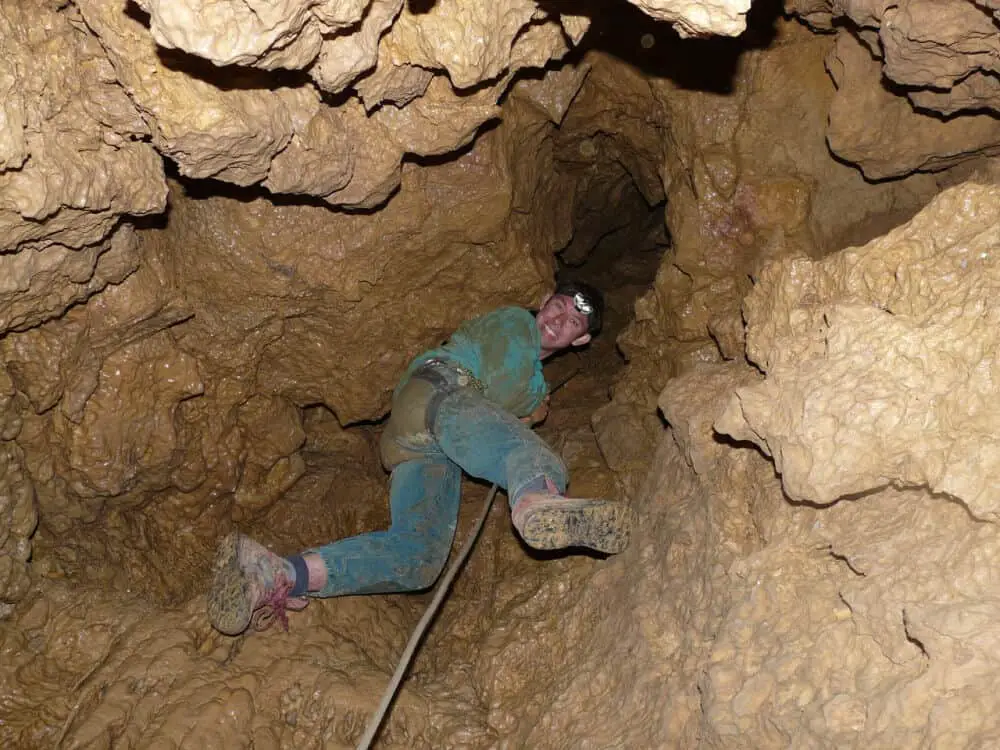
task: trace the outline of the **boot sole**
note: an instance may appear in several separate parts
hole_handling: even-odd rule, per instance
[[[551,550],[569,547],[585,547],[613,555],[624,550],[629,542],[631,526],[631,510],[622,503],[604,500],[559,499],[550,501],[540,501],[526,512],[520,532],[525,542],[536,549]]]
[[[208,596],[207,609],[211,625],[224,634],[234,636],[243,633],[249,625],[252,616],[250,587],[238,564],[239,534],[234,532],[226,536],[220,543],[215,559],[212,585]]]

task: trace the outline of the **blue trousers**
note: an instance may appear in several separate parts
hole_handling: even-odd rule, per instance
[[[327,597],[356,594],[393,593],[425,589],[433,585],[445,565],[454,537],[460,504],[462,471],[506,489],[511,507],[525,487],[546,476],[562,493],[567,485],[567,473],[563,461],[530,428],[470,387],[442,390],[438,395],[426,438],[412,452],[413,458],[396,465],[391,474],[391,528],[348,538],[309,551],[321,555],[327,569],[327,586],[312,596]]]

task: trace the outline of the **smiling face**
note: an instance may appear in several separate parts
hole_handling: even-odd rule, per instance
[[[572,297],[560,294],[547,297],[536,315],[536,321],[541,337],[542,359],[569,346],[581,346],[589,342],[591,337],[588,331],[588,316],[576,309]]]

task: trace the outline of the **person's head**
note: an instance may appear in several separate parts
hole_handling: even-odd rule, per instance
[[[542,358],[568,347],[585,345],[600,331],[603,315],[604,304],[603,297],[599,290],[584,282],[564,281],[558,284],[554,292],[543,300],[535,319],[541,336]]]

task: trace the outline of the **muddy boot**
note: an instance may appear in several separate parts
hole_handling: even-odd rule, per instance
[[[525,542],[536,549],[549,550],[570,547],[584,547],[610,554],[619,553],[627,547],[630,535],[632,514],[629,508],[622,503],[601,499],[573,499],[550,493],[526,493],[519,498],[512,511],[512,521]]]
[[[268,629],[277,619],[287,632],[288,626],[286,609],[299,610],[309,604],[306,598],[288,598],[296,576],[292,564],[246,536],[234,531],[220,542],[215,561],[213,582],[208,597],[208,613],[212,626],[226,635],[238,635],[250,628],[258,631]]]

